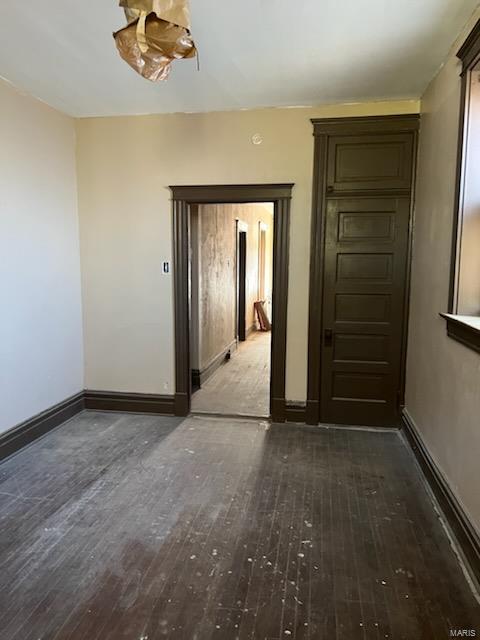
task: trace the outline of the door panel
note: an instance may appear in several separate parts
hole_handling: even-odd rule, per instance
[[[239,341],[246,341],[246,267],[247,233],[241,230],[238,235],[238,255],[237,259],[238,263],[238,303],[237,332]]]
[[[353,361],[364,362],[379,362],[388,363],[388,337],[384,335],[364,335],[344,333],[334,335],[334,353],[333,357],[335,362],[349,362]]]
[[[390,320],[390,295],[386,294],[367,294],[342,293],[336,295],[336,304],[335,317],[338,322],[353,322],[388,323]]]
[[[344,400],[350,402],[372,402],[382,404],[386,403],[383,397],[385,394],[385,376],[381,374],[363,374],[356,372],[344,372],[336,371],[333,376],[333,396],[335,400],[340,401]]]
[[[349,253],[343,252],[337,254],[337,282],[347,282],[368,280],[370,285],[373,281],[378,282],[391,283],[393,264],[393,254],[359,253]]]
[[[329,141],[329,150],[327,184],[327,190],[331,192],[397,189],[409,189],[411,184],[413,141],[411,134],[400,133],[387,135],[349,136],[332,136]]]
[[[323,422],[390,426],[396,423],[401,369],[410,202],[409,198],[381,197],[371,198],[360,196],[355,198],[334,198],[327,200],[323,318],[324,341],[322,361],[321,418]]]
[[[339,240],[343,242],[351,241],[356,242],[363,239],[375,239],[377,242],[383,240],[388,243],[394,238],[394,215],[386,215],[383,213],[367,215],[358,215],[358,213],[341,213],[338,218],[339,224]]]

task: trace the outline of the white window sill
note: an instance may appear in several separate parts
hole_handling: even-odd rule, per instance
[[[480,317],[476,316],[470,316],[441,313],[440,315],[446,319],[447,323],[447,335],[467,347],[480,353]]]

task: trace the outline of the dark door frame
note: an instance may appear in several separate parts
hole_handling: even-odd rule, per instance
[[[239,229],[237,229],[237,316],[236,320],[237,324],[237,334],[238,340],[242,342],[246,340],[246,278],[247,246],[247,232]]]
[[[412,166],[412,186],[409,190],[370,191],[361,195],[374,196],[378,195],[399,196],[411,195],[411,208],[407,260],[407,279],[405,293],[404,333],[402,343],[402,364],[400,404],[404,403],[405,376],[410,288],[411,254],[412,248],[413,195],[415,191],[416,153],[420,116],[416,114],[401,115],[312,119],[315,143],[312,205],[309,302],[308,356],[306,424],[316,425],[320,422],[321,409],[320,402],[322,343],[323,328],[322,324],[326,210],[328,155],[328,138],[333,135],[354,135],[408,132],[414,135],[414,154]],[[352,193],[344,192],[341,196],[359,195],[359,192]]]
[[[174,288],[175,350],[175,415],[184,416],[190,414],[191,398],[190,351],[190,303],[189,260],[190,206],[196,204],[225,204],[274,202],[273,277],[272,332],[271,361],[270,408],[272,420],[279,422],[285,422],[285,383],[289,250],[290,206],[293,184],[246,184],[236,185],[171,186],[173,209],[173,266]]]

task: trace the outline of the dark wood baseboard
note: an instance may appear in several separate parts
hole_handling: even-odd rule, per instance
[[[189,415],[190,411],[190,399],[188,394],[184,393],[176,393],[174,397],[174,415],[180,417],[185,417]]]
[[[29,419],[0,435],[0,461],[12,455],[85,409],[92,410],[110,411],[186,416],[189,412],[189,408],[185,403],[187,399],[170,396],[164,396],[152,394],[110,392],[86,390],[75,395],[39,414]]]
[[[405,409],[402,416],[403,429],[407,439],[423,471],[430,487],[437,500],[463,554],[467,568],[476,586],[480,586],[480,538],[451,489],[443,475],[437,467],[421,437],[418,428]]]
[[[306,406],[298,404],[290,404],[286,403],[285,408],[285,422],[306,423]]]
[[[90,410],[111,411],[158,414],[161,415],[175,415],[175,400],[174,396],[166,396],[154,394],[132,393],[87,390],[84,392],[85,404],[85,408]]]
[[[0,460],[12,455],[35,440],[68,420],[85,409],[89,410],[140,413],[186,417],[190,411],[187,394],[177,394],[173,396],[167,396],[152,394],[114,392],[108,391],[86,390],[45,411],[0,435]],[[287,404],[284,398],[273,399],[272,408],[272,421],[277,422],[292,422],[305,423],[306,408],[301,405]]]
[[[305,418],[306,424],[311,425],[318,425],[319,423],[320,405],[319,401],[313,400],[307,400],[306,408],[305,413]]]
[[[237,347],[237,341],[233,340],[230,344],[221,351],[218,355],[213,358],[207,366],[200,370],[196,369],[192,369],[192,386],[198,389],[205,383],[226,360],[228,354],[234,352]]]
[[[14,454],[38,438],[42,436],[63,423],[84,409],[84,394],[83,391],[29,419],[0,435],[0,461]]]
[[[290,422],[301,423],[305,423],[306,415],[306,407],[299,404],[289,403],[283,398],[272,398],[271,415],[272,422],[279,423]]]
[[[272,422],[277,423],[284,423],[286,418],[285,413],[285,398],[275,398],[274,396],[271,400],[271,418]]]

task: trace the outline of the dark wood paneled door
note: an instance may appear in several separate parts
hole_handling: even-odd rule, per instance
[[[246,341],[246,271],[247,249],[247,233],[241,230],[238,234],[238,254],[237,258],[238,266],[238,282],[237,287],[238,293],[237,332],[239,341]]]
[[[408,115],[313,119],[315,145],[309,316],[309,354],[306,416],[309,424],[326,423],[375,426],[398,426],[403,402],[407,334],[413,186],[419,119],[417,113]]]
[[[352,135],[330,136],[328,146],[329,150],[327,182],[329,192],[342,192],[410,189],[412,177],[413,147],[413,138],[411,134],[399,134],[359,135]]]
[[[323,309],[323,342],[321,370],[321,422],[368,425],[394,425],[398,419],[398,395],[401,387],[402,349],[409,229],[410,197],[374,197],[359,196],[328,198],[326,208],[325,251]]]

